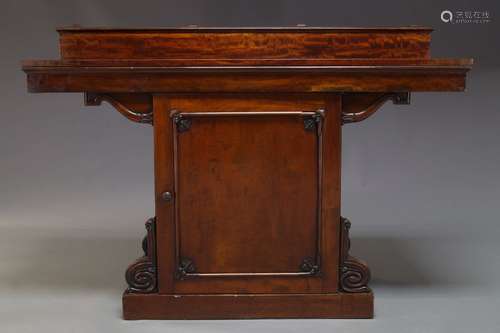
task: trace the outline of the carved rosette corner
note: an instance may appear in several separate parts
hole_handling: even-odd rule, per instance
[[[406,105],[410,104],[410,96],[411,96],[409,92],[392,92],[382,94],[372,102],[369,106],[358,112],[346,112],[342,111],[342,124],[358,122],[362,121],[373,115],[377,110],[389,100],[390,100],[396,105]]]
[[[324,110],[322,109],[318,109],[313,115],[309,115],[305,117],[304,117],[303,121],[304,125],[304,129],[307,131],[317,131],[317,130],[321,125],[324,115]]]
[[[177,111],[173,111],[173,120],[176,127],[178,133],[180,133],[188,131],[191,127],[192,123],[191,119],[186,117],[179,113],[174,113]]]
[[[178,280],[181,280],[187,277],[188,274],[196,272],[196,268],[193,261],[189,258],[183,257],[185,258],[181,258],[178,266],[177,269],[175,276]]]
[[[340,253],[341,257],[340,272],[340,289],[345,292],[352,293],[370,292],[371,290],[368,286],[371,276],[370,270],[365,262],[354,257],[349,254],[350,246],[349,230],[350,230],[351,223],[347,218],[341,217],[341,249]]]
[[[85,93],[85,106],[97,106],[101,105],[103,101],[108,103],[129,120],[139,123],[153,124],[153,111],[143,112],[137,112],[132,110],[128,107],[119,101],[111,95],[98,93]]]
[[[315,261],[312,257],[306,257],[302,262],[300,265],[300,271],[303,272],[309,273],[311,275],[316,275],[320,273],[320,267]]]
[[[145,225],[147,232],[147,234],[142,243],[142,247],[144,251],[144,256],[135,261],[133,264],[128,267],[125,275],[126,281],[128,285],[127,292],[132,293],[151,293],[157,291],[157,277],[156,254],[156,218],[152,218],[147,221]]]

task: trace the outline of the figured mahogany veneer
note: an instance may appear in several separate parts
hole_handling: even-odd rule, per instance
[[[296,28],[172,28],[128,29],[91,29],[69,28],[59,29],[61,58],[65,60],[98,59],[185,59],[189,60],[198,59],[340,59],[367,58],[429,58],[431,29],[418,27],[396,28]]]
[[[124,319],[309,318],[371,318],[373,314],[373,295],[368,285],[371,274],[366,263],[350,255],[349,220],[340,215],[341,125],[366,120],[389,100],[396,104],[409,104],[412,91],[463,91],[466,75],[472,64],[472,59],[431,59],[430,54],[431,29],[420,27],[384,28],[197,28],[104,29],[71,27],[59,29],[61,59],[25,61],[22,68],[27,74],[28,90],[32,92],[85,92],[85,105],[94,106],[106,101],[130,121],[154,125],[155,187],[155,217],[146,222],[147,234],[143,242],[144,255],[126,270],[127,289],[123,296]]]

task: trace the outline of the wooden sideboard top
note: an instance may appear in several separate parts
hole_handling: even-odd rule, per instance
[[[225,28],[192,27],[125,29],[69,27],[56,29],[60,36],[60,60],[32,60],[23,62],[23,69],[28,75],[28,87],[31,92],[60,91],[128,92],[271,92],[392,91],[459,91],[465,89],[465,76],[472,64],[472,59],[432,59],[430,55],[431,29],[424,27],[339,28],[298,26],[294,27]]]

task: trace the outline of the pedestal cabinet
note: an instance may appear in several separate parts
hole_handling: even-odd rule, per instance
[[[397,104],[408,104],[411,91],[462,91],[465,86],[465,76],[472,63],[470,59],[430,59],[430,29],[418,27],[393,28],[203,28],[127,29],[89,29],[73,27],[60,29],[61,60],[24,61],[23,68],[28,76],[28,87],[31,92],[84,92],[86,105],[98,105],[105,100],[131,121],[153,125],[155,170],[155,216],[146,222],[147,235],[143,242],[144,255],[126,270],[127,289],[123,296],[124,318],[130,319],[279,318],[369,318],[373,316],[373,294],[368,286],[370,271],[365,263],[349,254],[349,221],[340,215],[341,125],[366,119],[389,100]]]

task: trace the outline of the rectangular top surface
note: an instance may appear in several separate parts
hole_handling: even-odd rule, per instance
[[[130,33],[139,32],[176,32],[181,31],[194,32],[264,32],[268,31],[275,32],[332,32],[375,31],[425,31],[432,32],[433,28],[422,26],[385,27],[325,27],[301,25],[284,27],[203,27],[195,25],[182,26],[178,27],[146,27],[138,28],[116,27],[84,27],[76,25],[72,26],[60,27],[56,29],[59,33],[70,32],[126,32]]]
[[[173,28],[87,28],[75,26],[57,29],[60,39],[60,60],[33,60],[23,62],[23,68],[28,74],[29,91],[173,91],[245,91],[249,92],[276,91],[324,92],[333,91],[426,91],[463,90],[465,86],[465,74],[472,64],[472,59],[432,59],[430,55],[431,29],[426,27],[309,27],[305,26],[287,27],[200,27],[192,26]],[[198,86],[205,81],[206,87]],[[185,81],[186,88],[179,84]]]

